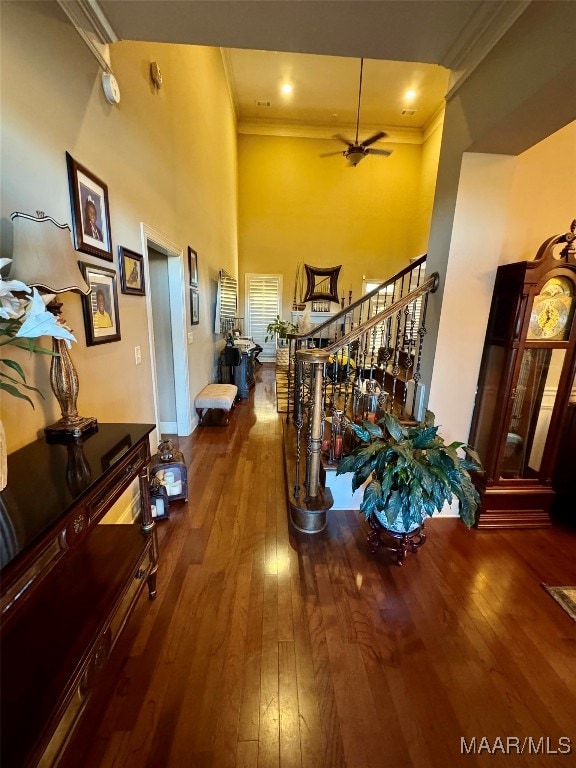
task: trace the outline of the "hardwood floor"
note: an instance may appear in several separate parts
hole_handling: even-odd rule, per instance
[[[576,585],[576,531],[562,528],[516,531],[468,531],[458,520],[436,519],[427,524],[428,540],[417,555],[409,554],[402,569],[392,564],[385,553],[371,554],[365,542],[366,525],[356,512],[330,512],[327,532],[308,537],[289,532],[283,474],[281,417],[275,411],[273,366],[258,369],[256,390],[234,410],[229,427],[199,429],[179,443],[189,465],[190,501],[172,506],[170,520],[159,523],[160,560],[157,601],[141,599],[113,653],[107,673],[64,759],[65,768],[242,768],[445,768],[453,766],[574,766],[576,747],[576,624],[548,595],[540,584]],[[571,754],[561,754],[567,747],[560,737],[571,739]],[[515,754],[516,736],[525,754]],[[530,754],[537,747],[549,754]]]

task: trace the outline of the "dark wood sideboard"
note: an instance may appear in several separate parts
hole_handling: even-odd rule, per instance
[[[8,486],[0,495],[2,571],[0,592],[1,610],[1,765],[5,768],[24,768],[56,765],[96,685],[112,649],[146,582],[150,599],[156,596],[157,543],[148,490],[149,435],[155,426],[142,424],[100,424],[95,432],[77,442],[53,445],[42,438],[8,456]],[[106,513],[138,477],[140,488],[140,508],[136,521],[114,523]]]

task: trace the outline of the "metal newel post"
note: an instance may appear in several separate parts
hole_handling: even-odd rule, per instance
[[[322,419],[323,407],[323,363],[313,363],[314,370],[312,412],[311,416],[312,422],[311,435],[309,449],[310,460],[309,465],[308,490],[308,496],[314,498],[318,493],[320,470],[320,461],[323,423]]]

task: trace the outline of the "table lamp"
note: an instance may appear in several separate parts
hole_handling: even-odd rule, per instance
[[[17,211],[11,214],[14,227],[13,269],[14,277],[44,293],[59,294],[70,291],[86,295],[90,295],[90,288],[85,281],[77,265],[77,255],[72,244],[70,227],[66,224],[61,224],[37,210],[37,217]],[[97,426],[97,420],[93,417],[83,417],[78,414],[77,401],[79,386],[78,376],[65,341],[53,337],[53,353],[50,371],[50,380],[52,389],[61,409],[62,419],[45,428],[46,436],[65,441],[77,439]],[[61,315],[62,303],[53,299],[47,306],[48,310],[63,322]]]

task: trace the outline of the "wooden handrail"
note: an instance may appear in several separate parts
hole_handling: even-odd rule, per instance
[[[326,347],[310,349],[297,349],[295,353],[298,362],[317,363],[326,363],[331,355],[335,354],[341,349],[359,338],[372,328],[396,314],[409,304],[413,302],[421,296],[427,293],[433,293],[437,290],[439,283],[439,273],[435,272],[422,284],[380,312],[365,321],[360,325]],[[316,335],[320,326],[316,326],[314,335]]]
[[[426,261],[428,254],[424,254],[406,267],[397,273],[391,278],[380,285],[331,317],[322,323],[317,325],[310,331],[303,333],[288,333],[287,338],[297,340],[303,340],[313,336],[317,337],[321,335],[322,331],[333,324],[337,324],[341,318],[347,315],[361,305],[367,302],[374,296],[380,293],[384,287],[388,286],[395,283],[406,275],[413,271]]]

